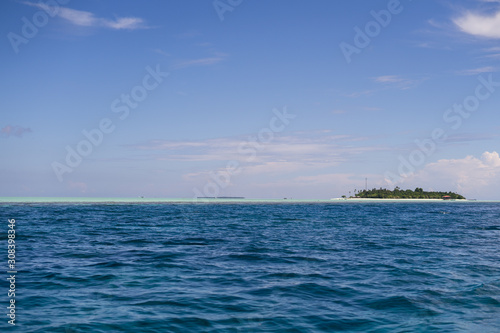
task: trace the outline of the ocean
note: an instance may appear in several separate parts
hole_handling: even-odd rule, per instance
[[[500,202],[291,202],[213,201],[194,203],[187,201],[142,202],[85,202],[9,202],[5,199],[0,205],[3,219],[2,228],[3,259],[1,332],[362,332],[500,332]],[[9,228],[15,230],[15,273],[7,273]],[[15,299],[15,326],[10,323],[8,304]],[[12,281],[6,279],[15,275],[15,297],[7,296]],[[9,227],[8,219],[15,219],[15,226]]]

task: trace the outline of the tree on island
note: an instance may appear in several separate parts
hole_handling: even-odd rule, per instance
[[[371,190],[364,190],[360,191],[356,194],[354,198],[371,198],[392,199],[442,199],[445,197],[451,199],[465,199],[465,197],[459,194],[452,192],[429,191],[425,191],[421,188],[417,187],[414,191],[408,189],[406,190],[402,190],[396,186],[393,191],[386,189],[379,188],[379,189],[374,188]],[[350,198],[353,198],[351,195]]]

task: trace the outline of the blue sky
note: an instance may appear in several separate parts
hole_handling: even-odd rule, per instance
[[[489,0],[449,1],[257,1],[239,0],[196,1],[9,1],[0,2],[1,55],[0,182],[0,196],[102,196],[145,197],[241,196],[256,198],[328,199],[363,188],[368,177],[368,187],[394,187],[457,191],[472,199],[500,199],[500,161],[499,152],[500,106],[500,1]]]

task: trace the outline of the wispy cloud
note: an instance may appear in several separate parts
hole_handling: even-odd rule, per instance
[[[134,17],[117,17],[113,19],[102,18],[96,17],[92,12],[77,10],[65,7],[52,7],[44,3],[23,2],[27,5],[37,7],[49,13],[53,13],[55,15],[74,25],[84,27],[102,27],[117,30],[132,30],[146,28],[144,20],[142,18]]]
[[[419,83],[426,79],[415,80],[417,79],[410,79],[402,77],[398,75],[383,75],[385,76],[380,76],[372,78],[375,82],[390,86],[398,89],[403,90],[409,89],[415,86]]]
[[[457,34],[458,34],[456,26],[451,20],[446,20],[428,19],[422,26],[422,27],[416,30],[417,39],[407,41],[415,47],[422,48],[440,50],[453,50],[454,46],[453,42],[457,39]]]
[[[334,109],[336,110],[332,110],[331,113],[334,114],[342,114],[346,113],[346,111],[341,109]]]
[[[472,142],[476,141],[497,140],[500,134],[494,133],[462,133],[458,134],[450,134],[447,138],[443,140],[443,142],[451,144],[460,144]]]
[[[373,95],[375,93],[379,91],[380,90],[372,89],[367,89],[367,90],[352,92],[353,93],[344,94],[345,97],[354,98]]]
[[[359,174],[351,173],[331,173],[313,172],[308,175],[303,175],[290,178],[281,179],[277,178],[266,179],[265,182],[254,177],[248,177],[251,182],[252,189],[249,182],[247,187],[250,194],[254,191],[256,196],[262,193],[273,193],[275,197],[286,197],[290,198],[296,195],[294,198],[316,198],[321,197],[325,198],[339,197],[344,194],[348,195],[351,190],[364,188],[365,184],[365,177],[368,177],[370,187],[378,187],[384,185],[380,175],[374,174],[364,174],[361,178]],[[239,187],[242,187],[239,183]]]
[[[431,41],[418,41],[413,43],[415,47],[431,49],[448,49],[446,50],[452,49],[448,46],[444,46],[442,43]]]
[[[487,58],[500,58],[500,47],[490,47],[492,48],[488,48],[481,50],[485,53],[484,57]]]
[[[138,150],[162,150],[179,149],[195,147],[205,147],[209,144],[206,142],[182,141],[172,141],[156,140],[152,140],[146,143],[128,146],[130,148]]]
[[[466,33],[477,37],[490,38],[496,39],[500,38],[500,11],[498,11],[492,15],[484,15],[468,11],[461,16],[453,20],[456,26],[458,26],[460,30]]]
[[[0,133],[2,137],[6,137],[15,136],[20,138],[21,137],[28,133],[32,132],[33,131],[29,128],[25,128],[18,126],[7,125],[0,130]]]
[[[118,18],[113,21],[113,20],[100,19],[102,25],[116,30],[125,29],[129,30],[133,30],[141,28],[145,28],[143,24],[144,22],[142,18],[132,17],[125,17],[121,18]]]
[[[207,66],[214,65],[221,62],[227,58],[227,55],[223,53],[216,53],[214,56],[195,59],[185,60],[179,62],[175,65],[172,67],[175,69],[179,69],[191,67],[196,66]]]
[[[490,66],[486,66],[484,67],[483,67],[471,69],[459,71],[456,73],[459,75],[478,75],[484,73],[489,73],[496,72],[498,69],[494,67]]]
[[[163,49],[154,49],[153,51],[158,54],[162,55],[166,57],[171,57],[171,54],[162,50]]]
[[[386,83],[397,83],[405,81],[405,79],[395,75],[385,75],[387,76],[382,76],[376,77],[373,79],[377,82]]]
[[[88,188],[87,184],[84,182],[77,182],[69,181],[68,186],[71,189],[73,189],[81,193],[86,193]]]
[[[371,89],[367,89],[365,90],[348,93],[342,95],[349,98],[356,98],[368,96],[371,96],[382,91],[392,89],[405,90],[413,88],[422,82],[429,78],[425,77],[415,79],[403,77],[399,75],[383,75],[381,76],[373,77],[369,78],[372,83],[375,83],[375,85],[372,84]]]
[[[197,162],[204,163],[209,162],[213,165],[219,165],[223,168],[228,161],[239,161],[241,166],[241,172],[246,175],[261,175],[278,173],[283,174],[301,171],[306,172],[334,167],[350,159],[368,152],[379,151],[386,149],[373,143],[369,137],[359,137],[347,135],[335,134],[328,131],[295,132],[288,135],[276,137],[270,143],[260,143],[255,136],[253,140],[246,137],[217,138],[201,141],[167,141],[157,140],[128,147],[140,153],[150,152],[146,158],[151,159],[174,162]],[[183,175],[185,179],[193,180],[206,177],[216,169],[192,171]]]

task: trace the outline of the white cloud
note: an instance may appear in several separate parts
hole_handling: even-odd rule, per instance
[[[453,20],[454,23],[464,32],[478,37],[493,38],[500,38],[500,11],[492,15],[483,15],[471,12],[467,12],[462,16]]]
[[[109,20],[101,19],[101,21],[102,25],[116,30],[125,29],[132,30],[140,28],[143,28],[143,19],[135,17],[121,17],[123,18],[118,18],[115,20]]]
[[[158,140],[143,144],[128,147],[139,152],[148,151],[152,153],[146,158],[172,162],[189,162],[192,167],[197,168],[192,162],[199,162],[199,170],[192,169],[186,172],[183,177],[187,180],[202,179],[208,177],[211,172],[218,172],[217,168],[224,169],[228,161],[238,161],[242,174],[249,176],[256,176],[276,174],[284,175],[299,172],[309,173],[334,167],[366,152],[384,150],[385,148],[375,145],[366,137],[357,137],[345,135],[337,135],[328,131],[295,132],[291,134],[280,136],[276,134],[273,139],[266,143],[258,140],[256,135],[250,140],[246,137],[219,138],[202,141],[189,141],[183,142]],[[367,141],[366,145],[358,142]],[[213,166],[207,168],[207,163]]]
[[[484,152],[481,158],[484,164],[493,167],[500,167],[500,158],[498,153],[496,152],[491,152],[493,153],[488,152]]]
[[[461,159],[441,159],[436,162],[427,164],[426,166],[412,176],[406,178],[402,185],[418,186],[438,190],[452,190],[457,191],[469,198],[494,199],[499,199],[498,188],[500,181],[500,156],[496,151],[491,152],[485,151],[479,159],[471,155]]]
[[[68,8],[60,8],[58,14],[62,18],[70,22],[75,25],[82,26],[92,26],[98,24],[98,19],[94,17],[92,13],[84,11],[75,10]],[[41,3],[37,5],[42,9],[46,10],[48,6]]]
[[[103,27],[118,30],[133,30],[143,28],[145,28],[143,19],[136,17],[118,17],[114,20],[110,19],[96,17],[92,12],[77,10],[65,7],[52,7],[46,4],[39,2],[41,3],[24,2],[24,4],[37,7],[49,13],[52,13],[74,25],[84,27]]]

